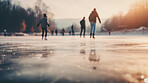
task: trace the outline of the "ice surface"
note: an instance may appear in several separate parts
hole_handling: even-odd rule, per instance
[[[96,36],[96,39],[90,39],[88,35],[86,38],[81,38],[78,36],[49,36],[47,42],[46,40],[42,40],[40,36],[10,37],[2,37],[1,35],[0,40],[0,83],[80,83],[130,83],[128,82],[137,83],[143,83],[148,81],[148,37],[146,36]]]

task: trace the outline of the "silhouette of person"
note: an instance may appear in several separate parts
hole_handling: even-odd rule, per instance
[[[71,31],[69,31],[69,35],[71,35]]]
[[[45,32],[45,40],[47,40],[47,25],[49,27],[50,26],[47,21],[47,17],[46,14],[43,14],[44,17],[43,17],[37,25],[37,28],[41,23],[42,33],[42,40],[44,36],[44,30]]]
[[[71,27],[72,35],[75,35],[74,30],[74,26],[72,25]]]
[[[5,28],[4,31],[4,36],[7,36],[7,32]]]
[[[64,37],[65,30],[64,27],[61,32]]]
[[[108,29],[108,32],[110,36],[111,34],[111,29]]]
[[[55,31],[57,37],[58,33],[58,30],[57,29]]]
[[[98,14],[96,10],[96,8],[94,8],[94,9],[89,16],[89,21],[91,26],[90,35],[90,39],[93,34],[93,39],[94,38],[96,37],[94,37],[95,33],[96,22],[96,18],[98,18],[99,22],[101,23],[101,21]],[[93,30],[93,33],[92,32]]]
[[[80,38],[82,34],[82,31],[83,33],[83,37],[85,37],[85,30],[86,26],[85,21],[85,17],[83,17],[83,18],[80,22],[81,27]],[[83,31],[84,30],[84,33]]]
[[[51,30],[51,34],[53,37],[54,33],[54,30]]]

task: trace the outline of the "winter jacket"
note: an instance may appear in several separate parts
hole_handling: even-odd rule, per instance
[[[101,24],[101,21],[97,12],[96,11],[92,11],[90,15],[89,16],[89,22],[92,23],[96,23],[96,18],[98,18],[98,19]]]
[[[84,27],[84,29],[86,25],[85,24],[85,20],[83,18],[80,22],[81,27]]]

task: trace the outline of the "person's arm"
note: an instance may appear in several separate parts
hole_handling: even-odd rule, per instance
[[[101,25],[101,20],[97,12],[97,16],[100,23]]]
[[[101,20],[98,16],[98,19],[101,25]]]
[[[89,16],[89,23],[91,18],[91,13]]]
[[[37,28],[39,26],[42,20],[40,20],[41,21],[37,24]]]
[[[84,25],[86,28],[86,24],[84,19]]]
[[[50,27],[49,23],[48,25],[47,23],[48,27]]]
[[[80,24],[82,27],[82,21],[81,19]]]
[[[50,27],[49,22],[47,22],[47,17],[46,19],[47,24],[46,22],[47,26],[48,24],[48,27]]]

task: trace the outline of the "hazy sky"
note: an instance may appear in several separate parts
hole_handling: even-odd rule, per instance
[[[118,14],[120,12],[126,13],[129,9],[131,5],[137,1],[140,1],[138,0],[41,0],[44,2],[50,7],[50,11],[54,13],[54,18],[58,19],[61,18],[82,18],[83,16],[88,17],[90,13],[93,9],[94,8],[96,8],[101,18],[108,18],[115,14]],[[21,1],[21,5],[27,7],[31,7],[36,1],[37,0],[18,0]]]

